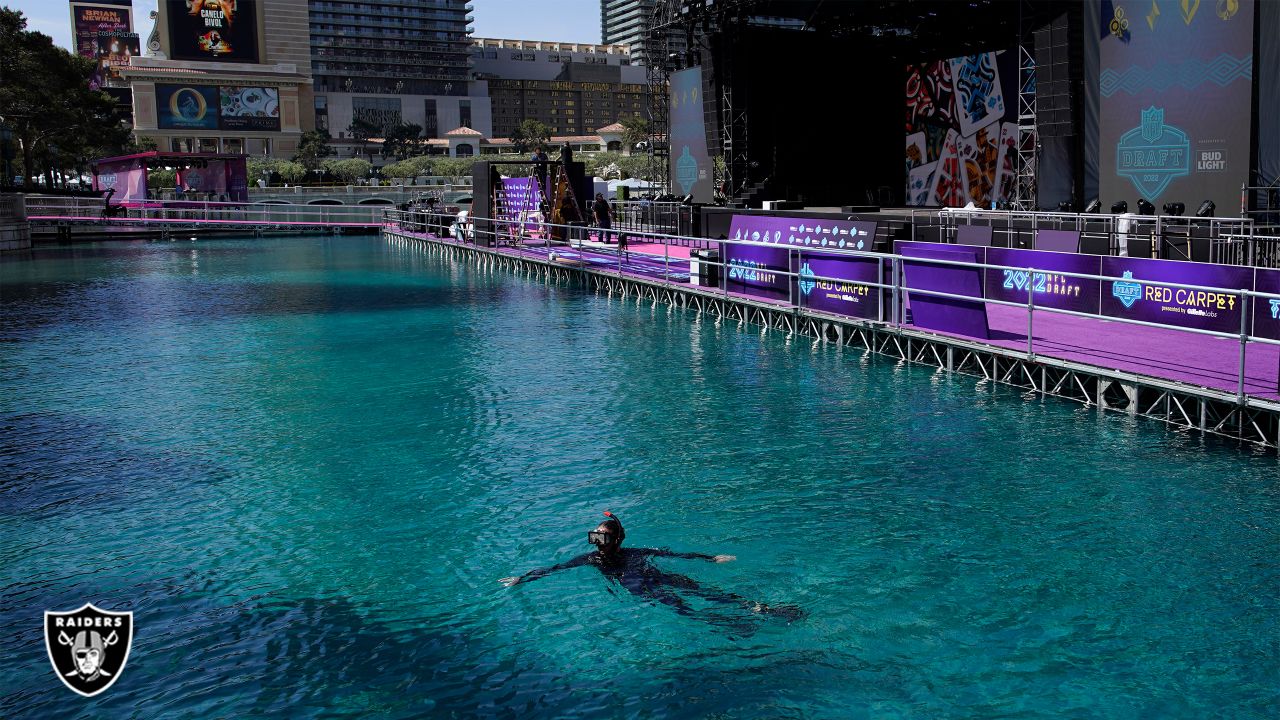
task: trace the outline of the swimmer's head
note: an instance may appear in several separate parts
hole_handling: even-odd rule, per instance
[[[599,524],[594,530],[588,532],[588,542],[596,546],[602,552],[613,552],[619,548],[625,538],[625,531],[620,521],[610,511],[604,511],[607,519]]]

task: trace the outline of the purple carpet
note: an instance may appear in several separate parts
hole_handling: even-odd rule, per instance
[[[1156,378],[1174,381],[1236,393],[1239,378],[1239,341],[1235,340],[1122,323],[1099,318],[1085,318],[1038,311],[1034,316],[1033,349],[1036,354]],[[1280,369],[1280,346],[1250,343],[1246,349],[1245,394],[1273,400],[1280,398],[1277,388],[1277,376]],[[1024,309],[987,304],[987,313],[993,339],[973,341],[1024,351],[1027,346],[1027,315]],[[962,336],[931,331],[941,335]]]

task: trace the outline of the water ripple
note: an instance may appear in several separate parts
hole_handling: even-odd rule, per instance
[[[14,632],[0,665],[0,717],[197,716],[385,717],[456,716],[857,717],[1275,717],[1280,497],[1275,458],[1135,420],[932,371],[678,310],[527,281],[370,237],[124,243],[46,249],[0,267],[0,623]],[[662,569],[759,602],[798,605],[808,616],[791,624],[709,605],[690,618],[609,584],[592,568],[573,569],[509,589],[496,579],[568,559],[588,549],[583,535],[607,508],[621,515],[633,546],[738,555],[733,564],[659,558]],[[41,612],[89,602],[136,612],[138,635],[125,675],[106,695],[84,702],[52,679],[40,633]]]

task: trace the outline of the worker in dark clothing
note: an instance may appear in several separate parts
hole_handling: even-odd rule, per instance
[[[678,614],[704,619],[715,624],[725,625],[742,632],[754,631],[754,627],[744,624],[741,617],[725,618],[712,613],[700,613],[689,605],[686,596],[719,605],[736,607],[754,614],[773,616],[790,622],[804,617],[804,612],[795,606],[770,606],[735,594],[706,587],[688,577],[659,569],[651,562],[651,558],[672,558],[705,560],[720,563],[735,560],[735,556],[675,552],[667,549],[621,548],[626,532],[615,515],[606,511],[607,519],[588,533],[588,541],[598,549],[550,567],[532,570],[520,576],[500,579],[504,585],[511,586],[544,577],[554,572],[588,565],[596,567],[605,577],[623,587],[635,596],[658,602],[673,608]]]
[[[612,221],[611,211],[608,202],[601,193],[597,193],[593,205],[593,213],[595,218],[596,224],[600,231],[599,235],[601,243],[609,243],[611,233],[607,232],[611,229]]]

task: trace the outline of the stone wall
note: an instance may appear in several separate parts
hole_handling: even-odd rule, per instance
[[[0,193],[0,252],[12,250],[30,249],[31,241],[29,224],[26,219],[23,195],[16,193]]]

